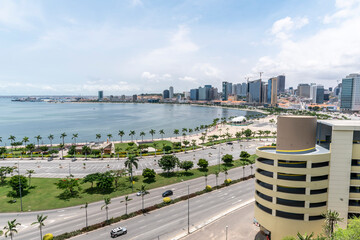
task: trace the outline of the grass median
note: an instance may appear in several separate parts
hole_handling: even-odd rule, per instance
[[[121,177],[118,188],[108,193],[101,193],[94,191],[90,183],[82,184],[82,189],[78,197],[64,200],[59,197],[63,190],[57,188],[55,184],[61,178],[31,178],[31,187],[23,193],[22,201],[23,203],[23,212],[52,209],[74,206],[103,200],[105,196],[112,198],[130,194],[132,193],[129,177]],[[183,171],[176,171],[168,175],[165,173],[156,175],[155,182],[147,183],[143,176],[135,176],[134,193],[144,182],[147,186],[147,189],[152,189],[192,179],[212,174],[219,170],[219,165],[209,166],[207,173],[198,169],[192,169],[187,172]],[[0,212],[16,212],[20,211],[20,199],[6,196],[12,189],[7,185],[0,185]],[[247,162],[240,160],[234,160],[232,166],[221,164],[221,172],[225,166],[230,169],[246,165]],[[223,171],[219,176],[219,184],[222,183],[225,177]],[[249,160],[254,160],[257,155],[252,155]]]

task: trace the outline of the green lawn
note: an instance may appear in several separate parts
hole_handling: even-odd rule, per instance
[[[82,190],[79,198],[72,198],[69,200],[62,200],[58,198],[59,194],[63,191],[58,189],[54,184],[60,179],[52,178],[32,178],[31,182],[33,187],[23,198],[23,211],[32,211],[50,209],[60,208],[78,205],[97,201],[102,200],[105,196],[114,197],[125,195],[131,193],[131,186],[128,177],[123,177],[120,181],[120,187],[115,191],[109,194],[94,193],[90,193],[86,190],[90,188],[91,183],[83,184],[82,186]],[[183,179],[184,181],[203,176],[206,173],[196,169],[192,169],[186,173],[183,171],[172,173],[167,178],[166,174],[161,174],[156,176],[156,182],[150,183],[151,184],[145,183],[148,189],[160,187],[179,182]],[[10,189],[7,185],[3,186],[0,186],[0,212],[13,212],[20,211],[20,199],[16,199],[17,203],[10,203],[11,198],[6,196]],[[144,182],[143,176],[136,176],[136,179],[134,187],[134,193]],[[226,166],[229,169],[242,166],[246,163],[240,160],[235,160],[233,166]],[[219,169],[218,165],[214,166],[209,166],[207,174],[212,174]],[[224,180],[224,174],[222,173],[219,178],[219,185]],[[256,155],[251,155],[252,160],[256,158]],[[223,169],[224,165],[222,165],[221,170]]]

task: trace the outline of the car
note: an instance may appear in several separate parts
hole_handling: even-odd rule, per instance
[[[225,144],[229,145],[233,145],[233,143],[232,142],[228,142]]]
[[[165,191],[162,195],[162,197],[165,197],[173,195],[173,191],[172,190],[169,190]]]
[[[110,233],[111,237],[113,238],[123,235],[127,233],[127,229],[124,227],[118,227],[113,229],[112,229]]]
[[[140,191],[136,193],[137,196],[141,196],[145,194],[144,192]]]

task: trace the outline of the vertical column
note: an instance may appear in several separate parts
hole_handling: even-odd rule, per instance
[[[344,221],[340,222],[339,226],[343,228],[347,227],[347,219],[348,209],[349,193],[350,179],[351,167],[352,151],[353,131],[335,130],[333,128],[332,135],[330,165],[329,177],[328,200],[328,209],[330,210],[339,212],[340,216]]]

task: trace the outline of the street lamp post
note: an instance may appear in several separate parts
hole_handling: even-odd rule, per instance
[[[71,171],[70,164],[69,162],[69,177],[71,175]]]
[[[219,159],[218,159],[219,173],[221,171],[220,166],[221,160],[220,162],[221,156],[220,157],[221,153],[220,152],[221,144],[219,141],[219,154],[218,152]]]
[[[228,226],[226,226],[226,240],[228,240]]]
[[[188,189],[188,234],[190,234],[190,213],[189,198],[189,185],[187,185]]]
[[[19,159],[18,162],[18,172],[19,186],[20,201],[21,205],[21,213],[23,211],[22,200],[22,194],[21,187],[20,174],[20,170]]]

